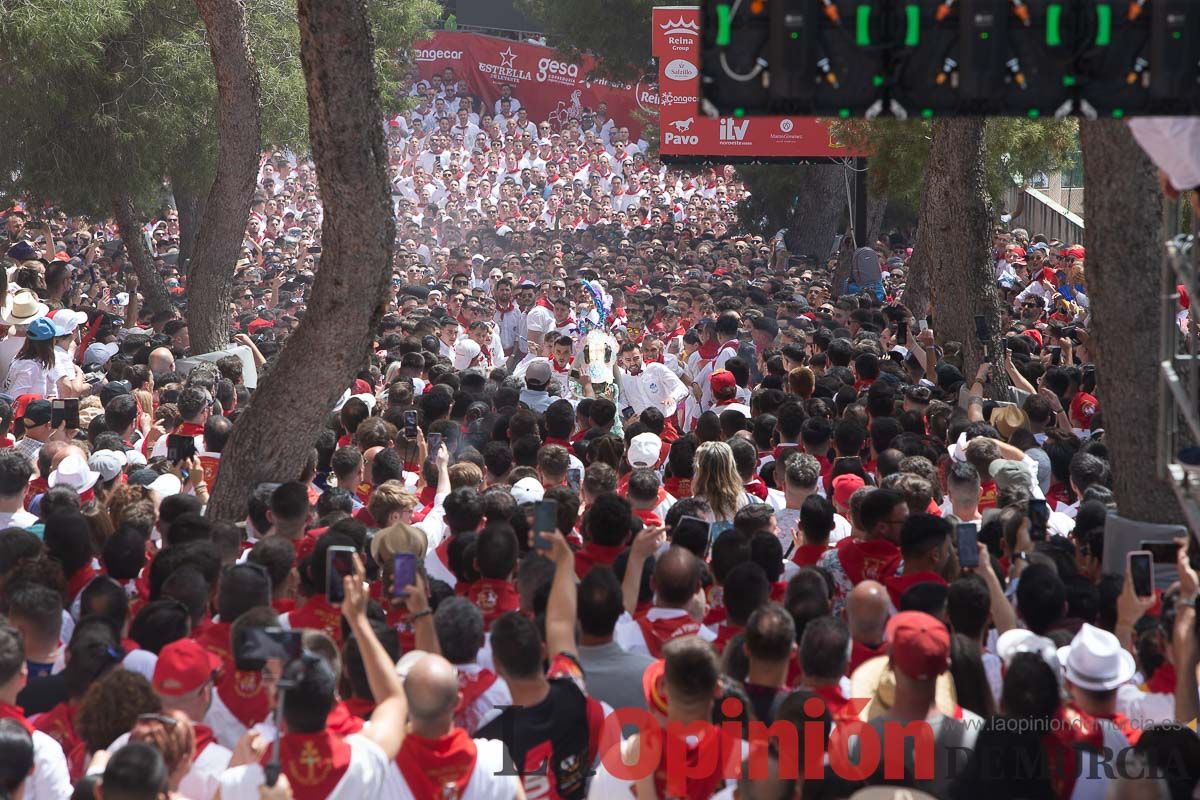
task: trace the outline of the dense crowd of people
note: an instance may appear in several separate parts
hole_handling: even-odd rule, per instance
[[[995,234],[996,278],[1004,299],[1005,351],[965,376],[960,348],[902,305],[909,242],[897,232],[855,252],[848,282],[834,286],[832,261],[787,253],[782,239],[739,233],[734,208],[745,193],[730,170],[669,170],[601,106],[564,121],[531,120],[511,90],[483,105],[450,72],[413,84],[414,110],[387,122],[398,230],[390,312],[304,463],[282,465],[293,479],[254,487],[243,522],[204,515],[222,452],[262,376],[301,319],[320,258],[321,206],[312,165],[285,152],[264,156],[230,310],[235,348],[225,355],[190,351],[178,215],[170,209],[145,225],[146,244],[178,308],[148,313],[114,226],[18,205],[3,214],[6,275],[0,346],[0,797],[183,798],[759,798],[922,797],[1191,797],[1200,776],[1195,602],[1200,589],[1186,540],[1157,569],[1161,589],[1147,595],[1130,575],[1104,572],[1105,523],[1115,506],[1089,339],[1085,249],[1019,229]],[[986,397],[989,371],[1004,370],[1012,388],[1004,397]]]

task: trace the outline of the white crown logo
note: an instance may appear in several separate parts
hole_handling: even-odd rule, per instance
[[[698,23],[685,21],[682,17],[674,21],[669,21],[659,26],[666,35],[696,35],[700,32]]]

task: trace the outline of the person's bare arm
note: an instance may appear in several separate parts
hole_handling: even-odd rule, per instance
[[[1041,397],[1046,400],[1056,417],[1056,423],[1060,430],[1069,432],[1072,428],[1069,418],[1066,414],[1059,398],[1054,392],[1047,388],[1041,388],[1038,393]]]
[[[641,578],[645,562],[656,550],[660,540],[665,534],[665,527],[646,527],[635,538],[631,547],[622,586],[622,590],[625,610],[631,615],[635,613],[640,593]]]
[[[969,392],[967,412],[969,422],[984,422],[982,409],[984,386],[992,366],[989,362],[982,362],[978,368],[976,377],[971,386]]]
[[[991,556],[986,544],[978,541],[979,559],[979,566],[974,570],[984,581],[989,591],[991,619],[999,634],[1017,627],[1016,613],[1005,594],[1002,586],[992,567]]]
[[[430,653],[441,654],[440,644],[433,621],[433,617],[429,607],[427,583],[423,575],[418,573],[415,578],[415,584],[407,588],[407,594],[404,599],[414,631],[414,644],[416,649]]]
[[[406,731],[408,711],[403,686],[395,671],[394,664],[371,628],[366,612],[368,593],[365,571],[361,557],[356,554],[354,558],[354,575],[344,577],[345,596],[341,609],[358,644],[371,691],[377,703],[371,718],[371,726],[362,733],[381,748],[389,761],[395,758],[402,744]]]
[[[1134,629],[1138,621],[1155,603],[1156,597],[1140,597],[1134,591],[1131,575],[1127,570],[1122,592],[1119,596],[1117,602],[1117,619],[1114,631],[1123,648],[1136,657]]]
[[[557,531],[539,534],[551,544],[549,556],[556,566],[548,602],[545,619],[545,631],[547,650],[551,658],[562,652],[577,658],[576,636],[576,619],[577,593],[573,551],[562,534]]]
[[[1014,366],[1010,353],[1006,352],[1004,360],[1004,364],[1005,370],[1014,388],[1032,394],[1036,393],[1036,389]]]
[[[239,344],[246,346],[250,350],[253,362],[256,368],[260,368],[266,363],[266,359],[248,335],[244,333],[238,333],[234,335],[234,341]]]
[[[1173,661],[1176,668],[1175,707],[1175,718],[1185,725],[1200,716],[1200,689],[1197,684],[1196,670],[1200,657],[1200,648],[1197,644],[1195,633],[1196,611],[1195,600],[1200,591],[1200,582],[1188,559],[1188,539],[1183,538],[1175,540],[1179,545],[1177,560],[1180,586],[1172,639]]]

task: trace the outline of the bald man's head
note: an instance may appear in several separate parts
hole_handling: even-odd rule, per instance
[[[661,606],[679,608],[685,606],[700,588],[702,577],[702,565],[699,559],[690,551],[681,547],[672,547],[656,561],[653,577],[656,602]]]
[[[442,656],[430,654],[420,659],[409,671],[403,685],[409,706],[409,712],[414,724],[427,725],[443,721],[449,723],[459,699],[459,689],[456,668]]]
[[[152,373],[157,376],[173,372],[175,368],[175,360],[173,354],[169,348],[160,347],[151,351],[148,358],[148,365]]]
[[[866,580],[856,585],[847,596],[846,612],[848,625],[853,639],[870,644],[877,644],[882,641],[890,609],[890,600],[885,587],[876,581]]]

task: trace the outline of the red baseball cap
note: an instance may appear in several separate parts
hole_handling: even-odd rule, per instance
[[[222,665],[221,659],[194,640],[190,639],[181,639],[164,646],[160,651],[153,675],[152,686],[157,693],[170,696],[180,696],[197,690],[212,678]]]
[[[859,489],[865,487],[865,482],[860,476],[853,474],[843,474],[833,479],[832,486],[833,484],[834,501],[836,505],[843,507],[849,507],[851,496]]]
[[[1099,409],[1099,403],[1096,397],[1087,392],[1079,391],[1073,397],[1070,404],[1070,419],[1082,428],[1090,427],[1092,418]]]
[[[950,634],[945,624],[927,613],[915,611],[905,611],[897,614],[890,619],[886,627],[885,637],[889,644],[889,656],[893,668],[916,680],[930,680],[945,672],[949,668],[950,654]]]
[[[714,395],[722,394],[736,391],[736,381],[733,373],[727,370],[719,370],[712,373],[710,377],[710,383],[711,389]]]

